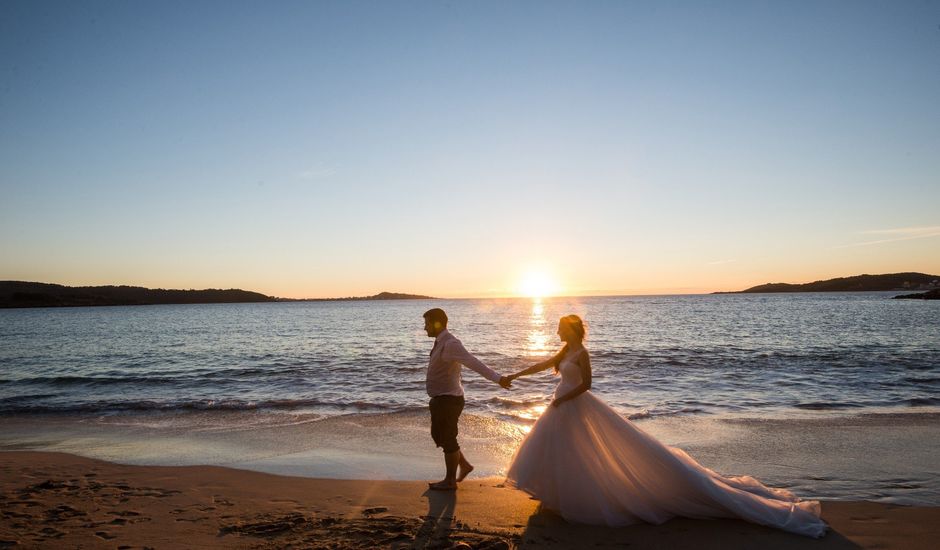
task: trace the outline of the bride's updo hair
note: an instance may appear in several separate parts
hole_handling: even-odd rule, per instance
[[[561,318],[561,321],[571,328],[580,341],[585,338],[585,329],[584,324],[581,318],[575,314],[571,314]]]
[[[570,314],[562,317],[560,323],[568,326],[577,337],[580,342],[585,338],[586,333],[583,321],[580,317],[574,314]],[[562,350],[556,357],[558,358],[554,365],[554,373],[559,374],[559,364],[564,357],[568,350],[568,343],[566,343]]]

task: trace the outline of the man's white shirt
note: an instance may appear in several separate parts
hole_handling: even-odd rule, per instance
[[[443,395],[462,396],[464,393],[461,381],[461,365],[468,367],[487,379],[497,383],[501,380],[501,375],[492,370],[466,350],[460,340],[444,329],[435,339],[435,344],[429,359],[426,382],[427,393],[431,397]]]

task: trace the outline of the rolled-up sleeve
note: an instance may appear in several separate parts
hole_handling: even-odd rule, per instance
[[[473,370],[488,380],[498,383],[502,376],[487,366],[474,356],[467,351],[459,340],[452,340],[446,344],[442,352],[442,356],[445,361],[452,362],[457,362]]]

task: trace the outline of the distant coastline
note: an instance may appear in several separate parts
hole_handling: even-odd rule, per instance
[[[285,298],[269,296],[256,292],[239,289],[212,289],[192,290],[150,288],[122,285],[90,286],[75,287],[48,283],[20,281],[0,281],[0,308],[73,307],[131,305],[210,304],[219,303],[318,302],[405,300],[437,300],[441,298],[425,295],[383,291],[375,295],[331,298]],[[768,283],[737,291],[720,291],[711,294],[791,293],[799,292],[940,291],[940,275],[911,272],[875,275],[866,274],[797,284],[787,283]],[[907,295],[902,298],[936,299],[935,292],[929,296]]]
[[[771,293],[810,292],[852,292],[875,291],[927,291],[940,288],[940,275],[932,275],[920,273],[910,272],[904,273],[873,275],[868,274],[824,280],[801,284],[781,283],[769,283],[756,286],[740,291],[722,292],[715,292],[712,294]]]
[[[908,299],[931,300],[940,300],[940,289],[936,289],[921,293],[909,294],[894,296],[894,299]]]
[[[20,281],[0,281],[0,308],[71,307],[134,305],[204,304],[223,303],[253,303],[307,301],[338,301],[436,299],[428,296],[399,293],[383,292],[373,296],[317,299],[292,299],[272,297],[260,293],[238,289],[210,289],[196,290],[158,289],[121,285],[73,287],[55,284]]]
[[[311,301],[362,301],[385,300],[435,300],[440,299],[435,297],[422,295],[401,293],[385,292],[381,292],[373,296],[355,297],[327,298],[313,298],[299,299],[277,298],[276,301],[287,302],[302,301],[300,302]]]

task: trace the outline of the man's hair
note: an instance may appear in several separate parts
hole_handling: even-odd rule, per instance
[[[442,328],[446,328],[448,320],[446,313],[442,309],[438,308],[434,308],[425,312],[423,316],[426,320],[431,322],[434,325],[440,324]]]

